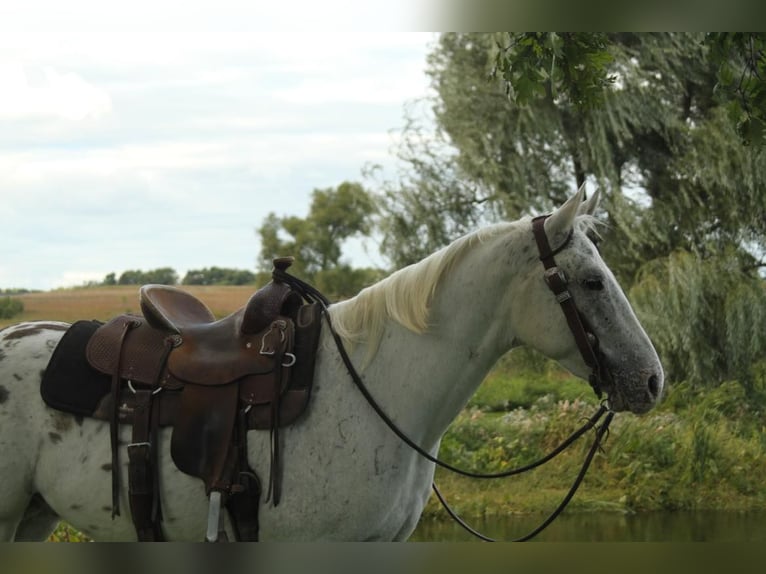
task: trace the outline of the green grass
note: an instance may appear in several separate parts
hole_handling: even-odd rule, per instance
[[[62,521],[48,539],[49,542],[90,542],[91,539]]]
[[[766,377],[754,367],[754,377],[746,383],[731,380],[713,388],[693,388],[684,383],[672,385],[663,404],[648,414],[639,417],[625,412],[616,415],[603,451],[596,458],[570,509],[577,511],[610,510],[627,512],[655,510],[739,510],[766,508],[766,421]],[[495,471],[528,463],[551,450],[596,410],[598,402],[586,383],[566,376],[553,367],[512,376],[506,363],[489,376],[468,407],[454,422],[442,441],[441,457],[457,466],[484,471]],[[471,480],[437,470],[437,482],[456,509],[469,517],[477,517],[552,510],[561,500],[576,476],[593,436],[591,432],[567,452],[548,464],[527,474],[496,481]],[[425,517],[447,518],[434,498],[426,508]]]

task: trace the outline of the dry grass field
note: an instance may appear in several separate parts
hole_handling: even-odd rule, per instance
[[[139,286],[115,286],[107,287],[66,289],[15,296],[23,302],[25,310],[22,314],[10,319],[0,319],[0,328],[23,321],[52,320],[71,322],[82,319],[95,319],[103,321],[122,313],[140,313],[138,297]],[[222,317],[243,306],[257,287],[248,285],[246,286],[183,286],[182,288],[201,299],[217,317]]]

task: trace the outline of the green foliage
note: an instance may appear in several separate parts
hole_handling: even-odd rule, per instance
[[[578,401],[556,401],[552,395],[545,395],[534,402],[529,409],[517,408],[504,415],[499,415],[469,408],[458,417],[442,440],[440,451],[440,456],[458,466],[477,469],[482,472],[495,472],[508,467],[527,464],[545,455],[581,425],[584,419],[592,415],[596,407],[590,402]]]
[[[9,296],[0,297],[0,319],[7,319],[12,318],[24,312],[24,305],[22,301],[16,298],[13,298]]]
[[[442,129],[433,135],[427,134],[418,122],[410,118],[398,154],[401,161],[410,167],[398,182],[381,182],[384,217],[379,222],[383,237],[381,250],[397,269],[419,261],[450,242],[457,237],[475,229],[484,221],[498,218],[494,203],[497,199],[491,191],[481,183],[465,177],[460,166],[459,156],[449,148],[449,137]],[[431,141],[429,146],[423,147],[423,141]]]
[[[377,207],[373,197],[358,183],[343,182],[336,188],[314,190],[309,213],[305,218],[294,216],[279,217],[271,212],[258,230],[261,242],[261,267],[263,271],[270,270],[275,257],[292,255],[296,260],[290,271],[317,286],[324,285],[327,290],[325,294],[333,298],[350,296],[380,276],[376,270],[355,270],[341,260],[343,242],[351,237],[368,236],[372,231]]]
[[[615,59],[614,49],[615,36],[602,33],[509,33],[507,44],[498,43],[499,50],[493,75],[503,78],[507,95],[517,104],[524,105],[537,98],[568,99],[580,108],[604,104],[605,89],[614,87],[618,72],[611,65]],[[762,33],[709,33],[703,38],[696,36],[695,40],[707,51],[707,57],[716,74],[713,90],[717,101],[726,108],[729,120],[743,143],[762,145],[766,142],[766,34]]]
[[[493,75],[500,75],[505,82],[506,93],[516,104],[525,105],[535,98],[567,99],[579,107],[593,106],[603,102],[604,89],[614,83],[616,76],[608,74],[608,65],[614,60],[607,48],[608,40],[606,33],[549,33],[508,33],[508,45],[499,44]]]
[[[50,542],[91,542],[91,539],[75,529],[66,523],[61,522],[48,540]]]
[[[687,380],[695,384],[712,384],[727,379],[747,376],[751,365],[766,357],[766,285],[758,276],[744,271],[739,260],[742,254],[728,250],[706,258],[684,251],[676,251],[667,257],[653,261],[643,267],[636,283],[629,291],[640,319],[659,351],[666,374],[672,380]]]
[[[729,118],[743,142],[747,144],[763,145],[766,141],[766,33],[743,33],[710,33],[707,38],[713,56],[718,63],[716,93],[718,97],[726,106]]]
[[[352,296],[356,294],[365,287],[373,284],[385,277],[385,272],[379,269],[367,268],[354,268],[345,264],[340,264],[334,267],[319,272],[315,275],[314,286],[332,300],[336,300]]]
[[[644,419],[629,418],[613,433],[618,437],[612,449],[621,451],[618,471],[614,477],[626,491],[626,505],[636,509],[686,509],[758,507],[766,503],[766,494],[761,478],[764,468],[766,442],[761,439],[764,427],[763,404],[747,400],[747,389],[736,381],[728,381],[717,388],[692,390],[690,386],[671,389],[671,395],[677,391],[685,396],[685,400],[676,400],[667,404],[656,414],[649,417],[655,427],[642,424]]]
[[[583,487],[574,502],[579,509],[663,510],[742,509],[763,508],[766,503],[766,489],[761,478],[766,470],[766,440],[762,439],[766,423],[766,366],[759,366],[751,375],[755,382],[744,384],[732,379],[714,388],[681,383],[672,386],[664,403],[649,414],[639,417],[621,413],[615,418],[605,445],[605,455],[596,459]],[[439,456],[458,466],[494,471],[530,462],[551,450],[595,411],[596,403],[591,393],[581,398],[569,394],[576,384],[588,389],[583,381],[524,372],[513,377],[498,371],[482,384],[494,390],[475,395],[472,406],[461,413],[443,438]],[[448,484],[457,493],[455,498],[467,516],[482,516],[522,509],[530,511],[558,502],[578,470],[586,445],[571,449],[545,465],[545,469],[511,479],[500,486],[483,488],[486,483],[440,476],[437,482]],[[522,388],[549,388],[549,392],[535,398],[528,392],[525,404],[500,415],[494,411],[498,395],[512,396]],[[443,515],[436,504],[430,504],[426,514]],[[509,492],[517,493],[515,500],[509,501]]]
[[[182,280],[182,284],[187,285],[246,285],[254,283],[256,279],[255,273],[247,270],[228,268],[223,268],[214,266],[208,268],[189,270]]]
[[[257,276],[254,272],[246,270],[213,266],[200,269],[188,270],[180,284],[189,285],[246,285],[255,283]],[[165,267],[147,271],[137,270],[128,270],[124,272],[117,278],[114,272],[107,274],[102,282],[96,282],[85,285],[91,287],[97,286],[158,284],[173,285],[179,284],[179,277],[175,270],[169,267]]]
[[[524,371],[511,375],[504,367],[497,368],[488,376],[468,403],[468,407],[490,412],[507,412],[518,408],[531,409],[537,402],[546,397],[548,401],[558,402],[562,401],[598,404],[597,399],[590,386],[584,381],[573,378],[558,368],[553,363],[549,363],[549,368],[542,372]]]

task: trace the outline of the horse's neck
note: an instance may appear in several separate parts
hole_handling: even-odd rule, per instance
[[[389,415],[426,448],[432,447],[464,406],[499,357],[508,349],[513,336],[508,331],[509,318],[505,309],[505,290],[508,286],[508,269],[487,269],[479,254],[471,253],[444,278],[434,297],[429,321],[432,326],[425,334],[413,333],[392,320],[388,321],[376,357],[363,374],[389,411]],[[363,360],[364,348],[355,353],[357,360]]]

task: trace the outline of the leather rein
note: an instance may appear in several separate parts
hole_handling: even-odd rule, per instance
[[[434,456],[410,439],[389,417],[370,393],[352,362],[340,337],[333,327],[329,312],[330,301],[320,292],[312,286],[282,270],[274,270],[274,277],[288,284],[308,301],[319,303],[323,310],[323,314],[340,356],[354,383],[376,413],[396,436],[426,460],[457,474],[476,479],[496,479],[520,474],[540,466],[557,456],[584,434],[594,427],[606,412],[606,417],[596,431],[596,435],[574,482],[560,504],[540,525],[529,533],[510,541],[517,542],[529,540],[541,532],[561,514],[578,489],[606,433],[614,415],[608,405],[608,399],[604,399],[595,414],[551,452],[543,457],[529,464],[493,473],[483,473],[468,471],[452,465]],[[554,250],[550,246],[544,230],[544,222],[549,214],[532,219],[532,228],[545,271],[545,281],[559,303],[584,361],[592,371],[589,381],[598,397],[602,396],[602,384],[609,376],[599,357],[597,337],[587,329],[587,322],[580,314],[568,289],[568,283],[565,273],[556,265],[554,256],[562,251],[571,241],[572,231],[561,245]],[[475,530],[459,517],[448,504],[434,482],[432,488],[438,499],[448,513],[461,527],[482,540],[492,542],[496,540]]]

